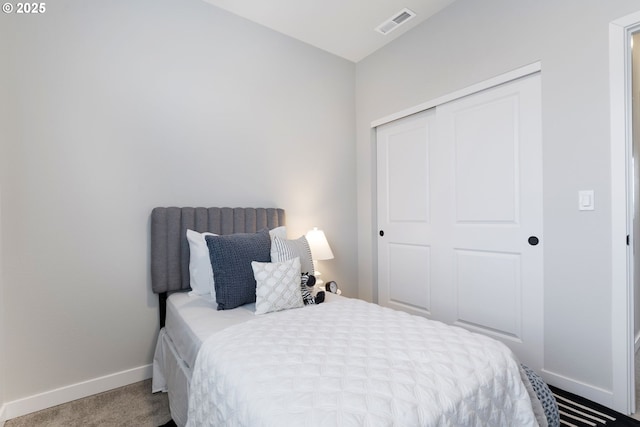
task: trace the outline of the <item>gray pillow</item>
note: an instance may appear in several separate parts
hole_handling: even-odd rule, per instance
[[[254,234],[245,233],[217,236],[206,236],[213,273],[216,293],[217,309],[222,310],[232,309],[256,301],[256,283],[251,263],[252,261],[265,262],[270,262],[270,249],[271,241],[268,230],[264,229]]]
[[[315,275],[311,251],[307,240],[305,236],[292,240],[283,239],[275,235],[272,240],[271,255],[272,262],[280,262],[292,259],[296,257],[300,257],[301,273],[307,273],[311,275]]]

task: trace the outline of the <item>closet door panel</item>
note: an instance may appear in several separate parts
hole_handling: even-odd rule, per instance
[[[378,254],[379,262],[379,302],[383,305],[421,315],[431,316],[431,251],[430,242],[432,238],[431,211],[431,146],[435,132],[434,125],[435,111],[427,111],[381,127],[377,129],[377,157],[378,213],[378,221],[380,238]]]

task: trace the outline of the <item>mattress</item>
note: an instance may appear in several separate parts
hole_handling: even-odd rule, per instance
[[[194,366],[197,354],[202,344],[209,336],[230,326],[250,320],[255,318],[255,304],[248,304],[232,310],[224,310],[218,311],[216,302],[209,297],[201,296],[191,296],[187,293],[175,293],[170,295],[167,301],[167,314],[165,326],[165,331],[172,341],[180,358],[184,361],[190,369]]]

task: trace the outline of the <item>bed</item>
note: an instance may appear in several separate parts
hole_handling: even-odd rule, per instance
[[[301,296],[284,297],[275,284],[268,295],[279,294],[278,299],[269,302],[271,310],[263,311],[268,298],[260,295],[267,283],[280,282],[283,274],[299,275],[309,268],[303,248],[295,258],[276,259],[273,248],[284,243],[296,249],[303,238],[288,240],[282,233],[286,215],[281,208],[154,208],[151,217],[151,267],[153,291],[159,294],[161,326],[154,358],[153,392],[168,392],[172,418],[178,426],[271,426],[292,425],[334,426],[433,425],[546,426],[549,413],[538,397],[536,386],[506,346],[492,339],[469,331],[358,300],[327,293],[325,303],[319,304],[286,306]],[[240,241],[247,252],[262,246],[268,239],[271,257],[251,262],[254,276],[254,302],[230,305],[225,282],[238,275],[229,265],[233,263],[246,264],[234,250]],[[189,264],[195,251],[187,230],[203,234],[210,253],[216,296],[201,292]]]

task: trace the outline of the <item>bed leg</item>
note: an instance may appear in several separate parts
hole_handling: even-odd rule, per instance
[[[162,293],[158,294],[159,302],[159,308],[160,324],[160,328],[163,328],[165,326],[166,312],[166,303],[168,295],[167,291]]]

